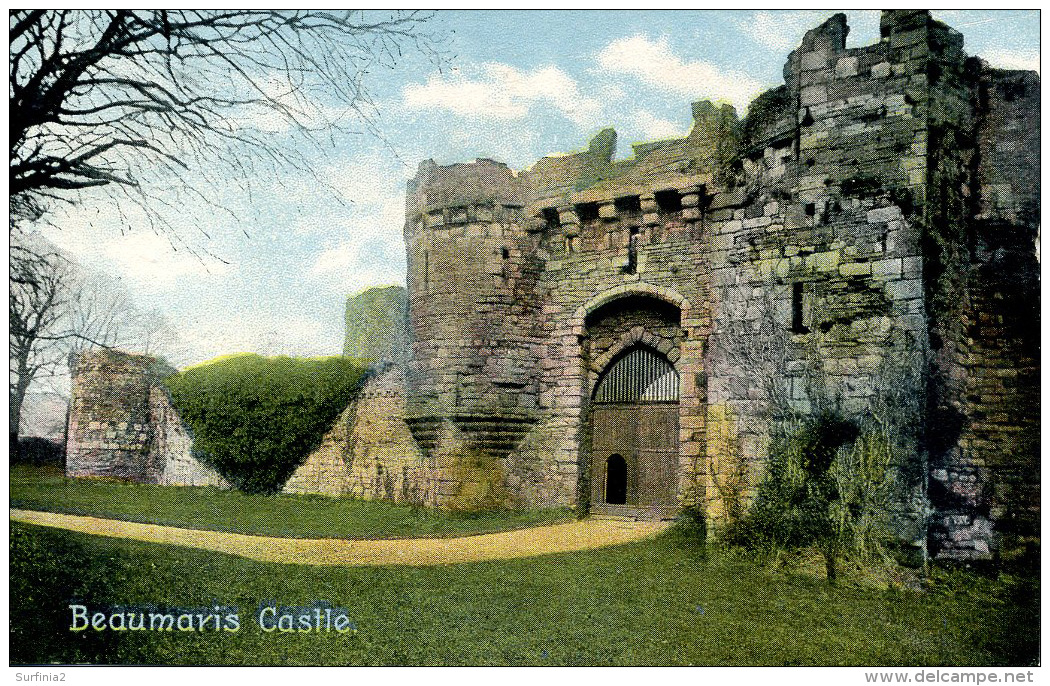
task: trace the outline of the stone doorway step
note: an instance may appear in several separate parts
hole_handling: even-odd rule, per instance
[[[591,506],[590,515],[592,519],[627,521],[653,522],[673,520],[677,512],[678,508],[674,506],[653,506],[643,507],[627,505],[600,504]]]

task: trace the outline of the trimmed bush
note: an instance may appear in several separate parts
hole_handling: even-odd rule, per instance
[[[222,357],[187,369],[166,378],[174,404],[193,432],[193,449],[198,458],[214,468],[230,483],[245,493],[276,493],[319,443],[323,436],[352,399],[364,379],[365,369],[359,360],[341,357],[302,359],[281,356],[270,358],[252,354]]]

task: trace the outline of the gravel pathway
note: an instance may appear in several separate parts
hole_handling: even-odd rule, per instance
[[[398,565],[421,566],[508,559],[591,549],[634,541],[654,535],[667,527],[670,522],[637,522],[595,519],[511,531],[454,538],[360,540],[279,538],[187,529],[83,516],[11,509],[11,520],[99,535],[195,548],[236,555],[259,561],[316,565]]]

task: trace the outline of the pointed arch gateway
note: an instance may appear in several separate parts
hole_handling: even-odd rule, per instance
[[[677,468],[679,456],[679,375],[673,364],[664,355],[644,345],[637,345],[629,348],[612,359],[599,377],[592,397],[591,414],[591,511],[604,514],[637,514],[640,509],[657,516],[672,514],[677,504]]]

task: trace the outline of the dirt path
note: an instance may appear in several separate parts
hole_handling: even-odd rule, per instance
[[[11,509],[11,520],[105,536],[176,545],[232,554],[259,561],[319,565],[399,565],[422,566],[517,558],[553,553],[585,550],[635,541],[655,534],[666,528],[668,522],[634,522],[603,520],[586,520],[505,532],[454,538],[370,540],[308,539],[280,538],[178,528],[91,517]]]

